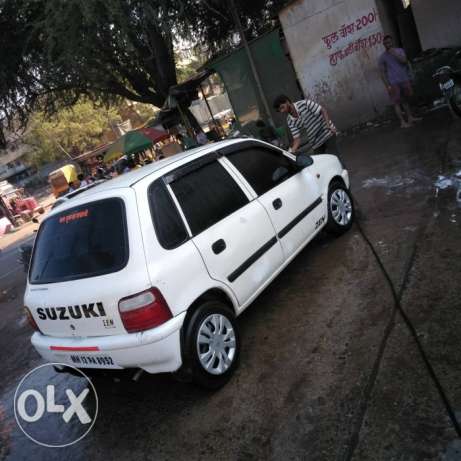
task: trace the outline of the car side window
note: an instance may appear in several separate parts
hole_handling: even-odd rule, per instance
[[[262,195],[285,180],[297,173],[299,171],[295,166],[292,161],[280,153],[272,150],[258,147],[253,147],[232,153],[227,155],[228,160],[235,166],[253,188],[258,195]]]
[[[188,239],[188,234],[177,208],[164,184],[162,180],[157,180],[150,186],[148,191],[150,208],[155,230],[159,243],[166,249],[172,249],[177,247]]]
[[[185,175],[180,177],[171,183],[171,187],[181,207],[193,234],[196,235],[203,231],[247,204],[249,200],[239,186],[221,164],[216,161],[213,161]]]

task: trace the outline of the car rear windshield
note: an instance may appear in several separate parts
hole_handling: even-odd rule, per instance
[[[37,238],[32,259],[29,281],[33,284],[52,283],[83,278],[115,272],[121,269],[126,265],[128,258],[128,244],[124,204],[121,199],[111,198],[68,209],[47,219],[42,223]]]

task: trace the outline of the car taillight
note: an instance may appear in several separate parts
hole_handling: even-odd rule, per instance
[[[153,288],[137,294],[121,299],[118,306],[121,318],[125,328],[129,333],[138,332],[156,327],[164,323],[173,317],[167,303],[158,289]]]
[[[40,332],[40,330],[28,307],[24,306],[24,313],[27,319],[29,324],[33,330]]]

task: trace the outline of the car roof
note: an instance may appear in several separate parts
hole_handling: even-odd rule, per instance
[[[92,193],[117,188],[121,188],[130,187],[147,176],[160,170],[164,169],[165,173],[174,168],[174,164],[199,153],[205,154],[227,146],[249,140],[247,139],[232,139],[208,144],[192,149],[152,163],[123,174],[107,181],[81,194],[82,197]]]
[[[70,194],[58,207],[53,208],[50,212],[50,216],[65,209],[72,207],[78,197],[78,200],[93,196],[93,194],[110,190],[121,188],[128,188],[144,178],[158,171],[163,170],[165,174],[172,169],[174,169],[176,164],[189,157],[197,158],[197,154],[206,154],[231,145],[241,143],[249,140],[249,138],[237,138],[208,144],[192,149],[152,163],[126,173],[109,180],[104,181],[96,186],[88,187],[80,193],[75,194],[77,197],[73,200],[73,195],[78,189]]]

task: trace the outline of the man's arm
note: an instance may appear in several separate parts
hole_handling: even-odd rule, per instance
[[[389,51],[389,53],[393,56],[402,64],[407,64],[408,62],[408,60],[405,53],[403,49],[395,48],[391,48]]]
[[[384,62],[381,57],[378,64],[379,65],[380,75],[383,82],[383,83],[388,91],[392,90],[391,89],[391,86],[387,77],[386,66],[385,62]]]
[[[337,131],[334,125],[329,117],[328,113],[325,108],[321,106],[321,111],[327,125],[335,135],[337,132]]]
[[[300,145],[301,138],[301,134],[299,128],[295,127],[293,123],[292,124],[290,120],[288,117],[287,123],[289,130],[290,130],[293,141],[292,145],[290,147],[290,151],[294,153],[295,152],[296,152]]]
[[[298,137],[293,137],[293,143],[290,149],[291,149],[291,152],[294,153],[298,150],[299,146],[300,146],[301,138],[300,136],[296,136]]]
[[[382,68],[380,72],[381,78],[387,90],[390,90],[391,88],[391,86],[387,78],[386,73]]]

